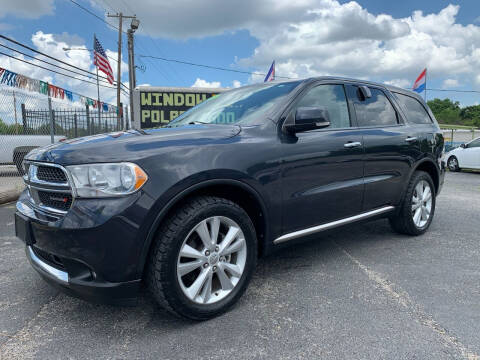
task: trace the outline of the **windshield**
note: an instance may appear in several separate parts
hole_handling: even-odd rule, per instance
[[[258,124],[264,117],[268,113],[288,94],[297,86],[302,82],[300,81],[263,85],[245,87],[229,91],[213,97],[192,108],[175,119],[167,126],[181,126],[189,124],[201,123],[210,124],[232,124],[236,123],[247,124]]]

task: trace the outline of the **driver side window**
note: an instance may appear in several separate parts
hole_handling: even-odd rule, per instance
[[[473,148],[480,147],[480,139],[477,139],[473,141],[468,144],[467,148]]]
[[[319,85],[309,90],[300,100],[297,104],[295,108],[304,107],[322,107],[328,111],[330,126],[326,129],[333,128],[345,128],[351,126],[347,102],[344,87],[343,85]]]

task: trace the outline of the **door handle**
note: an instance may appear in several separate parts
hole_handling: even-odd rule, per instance
[[[406,138],[405,141],[408,142],[413,142],[417,140],[417,137],[410,137],[410,136]]]
[[[353,148],[361,146],[363,144],[360,142],[348,142],[344,144],[344,147],[347,148]]]

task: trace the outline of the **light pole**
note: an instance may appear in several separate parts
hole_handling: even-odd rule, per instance
[[[134,17],[131,22],[130,29],[127,30],[128,44],[128,53],[129,75],[129,86],[130,92],[129,90],[130,110],[130,122],[133,123],[134,121],[133,93],[133,91],[136,85],[136,80],[134,58],[134,40],[133,33],[138,29],[140,21]],[[129,124],[126,124],[127,129]]]

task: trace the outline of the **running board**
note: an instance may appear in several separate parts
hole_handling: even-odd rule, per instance
[[[283,235],[278,238],[274,240],[274,244],[278,244],[294,239],[326,230],[351,223],[391,211],[395,209],[393,206],[386,206],[378,209],[363,213],[350,217],[338,220],[320,225],[308,228]]]

